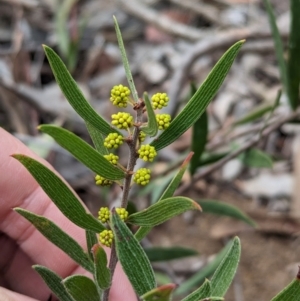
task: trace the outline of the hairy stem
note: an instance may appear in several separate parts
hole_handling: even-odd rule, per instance
[[[130,190],[131,181],[135,165],[138,158],[136,148],[140,131],[139,126],[135,126],[133,133],[132,138],[127,142],[129,147],[129,157],[127,167],[127,171],[126,176],[124,180],[123,190],[122,194],[121,207],[126,208],[128,203],[128,198]],[[111,272],[111,279],[113,279],[114,272],[118,261],[115,245],[113,243],[111,250],[111,255],[109,264],[109,268]],[[142,120],[144,104],[142,100],[140,100],[136,107],[136,113],[135,124],[141,124]],[[109,297],[110,287],[104,291],[103,296],[103,301],[108,301]]]

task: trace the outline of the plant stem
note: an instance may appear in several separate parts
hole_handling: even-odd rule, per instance
[[[130,186],[134,168],[136,164],[138,158],[136,148],[140,131],[139,126],[136,126],[133,132],[132,139],[127,142],[129,147],[129,157],[127,167],[127,173],[124,181],[121,205],[122,208],[126,208],[128,203],[128,198],[130,190]],[[111,255],[109,264],[109,268],[111,272],[111,281],[113,278],[114,273],[118,260],[115,246],[113,243],[111,250]],[[136,113],[135,124],[142,124],[143,109],[144,105],[142,100],[140,100],[137,106]],[[110,287],[104,291],[103,296],[103,301],[108,301],[109,297]]]

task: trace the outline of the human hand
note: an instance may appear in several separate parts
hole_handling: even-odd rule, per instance
[[[19,141],[1,128],[0,129],[0,250],[0,301],[22,301],[49,300],[51,293],[38,274],[31,267],[34,263],[46,266],[64,278],[72,274],[83,274],[88,275],[89,273],[79,266],[63,252],[45,238],[26,220],[12,209],[16,207],[20,207],[39,215],[43,215],[55,223],[71,236],[84,248],[86,246],[84,230],[71,223],[57,208],[26,169],[10,155],[17,153],[27,155],[41,162],[51,168],[47,162],[40,158]],[[114,274],[110,297],[110,301],[131,301],[136,300],[136,296],[119,263]]]

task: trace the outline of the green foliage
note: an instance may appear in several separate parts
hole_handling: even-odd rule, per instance
[[[193,96],[184,108],[174,119],[171,123],[169,128],[164,131],[152,144],[157,151],[162,149],[170,144],[180,137],[187,130],[199,119],[206,109],[206,108],[219,89],[228,73],[233,62],[244,42],[244,40],[236,43],[228,50],[225,53],[220,59],[209,74],[206,79]]]
[[[294,111],[298,108],[300,103],[299,98],[300,71],[299,64],[300,66],[300,54],[299,56],[300,48],[300,36],[299,32],[300,24],[300,20],[299,16],[300,12],[300,2],[296,0],[290,0],[290,9],[291,17],[290,30],[289,47],[287,67],[288,89],[288,94],[291,107]]]
[[[211,279],[211,292],[212,296],[224,296],[230,285],[236,272],[238,265],[240,257],[241,249],[240,241],[238,237],[235,237],[229,250],[216,270],[213,275]]]
[[[223,216],[227,216],[243,221],[253,227],[255,227],[256,223],[250,218],[245,214],[234,206],[224,203],[216,201],[210,200],[198,200],[197,202],[199,203],[202,208],[204,214],[205,213],[210,213]]]
[[[158,287],[150,261],[165,261],[194,255],[198,253],[186,247],[174,247],[166,248],[156,247],[143,249],[139,241],[148,234],[152,228],[188,210],[201,210],[200,204],[206,212],[232,217],[243,221],[252,226],[256,225],[249,217],[233,206],[218,202],[201,200],[197,202],[187,197],[174,195],[189,164],[192,176],[198,167],[215,162],[227,155],[227,153],[204,153],[208,134],[208,123],[206,109],[222,84],[244,41],[239,41],[227,50],[214,67],[198,90],[194,89],[192,96],[180,113],[170,123],[170,116],[162,115],[155,115],[154,109],[160,109],[172,101],[165,92],[154,94],[151,102],[146,92],[141,100],[136,90],[126,54],[121,33],[117,22],[114,18],[117,37],[130,90],[120,85],[114,87],[111,96],[111,102],[122,108],[132,103],[135,117],[126,112],[119,112],[112,115],[112,124],[128,132],[128,138],[122,135],[94,110],[85,98],[60,58],[51,48],[44,46],[45,52],[57,82],[66,98],[80,116],[84,119],[95,148],[67,130],[51,125],[40,125],[41,131],[50,135],[65,149],[96,174],[96,184],[111,184],[113,180],[122,187],[121,207],[110,210],[109,206],[101,211],[98,220],[88,212],[66,183],[53,171],[36,160],[24,155],[18,154],[13,155],[30,173],[62,213],[72,222],[85,230],[86,238],[87,254],[77,242],[51,221],[43,217],[19,208],[14,209],[30,222],[49,240],[65,252],[82,267],[92,273],[93,279],[80,275],[74,275],[63,279],[52,271],[43,266],[34,266],[52,292],[62,301],[108,301],[116,264],[119,261],[140,300],[147,301],[170,301],[176,284],[164,284]],[[222,300],[232,281],[238,265],[241,249],[239,238],[234,238],[212,261],[177,288],[174,295],[186,294],[198,287],[181,301]],[[151,170],[147,167],[134,170],[138,158],[151,162],[160,150],[172,143],[193,125],[192,151],[186,158],[176,173],[168,171],[161,182],[151,186]],[[135,183],[149,185],[154,197],[152,205],[140,211],[131,212],[128,207],[130,187]],[[272,161],[268,155],[258,149],[249,149],[241,158],[245,165],[259,167],[272,167]],[[300,293],[298,278],[272,300],[297,301]],[[116,148],[123,144],[127,144],[129,152],[127,168],[119,165],[116,154],[108,153],[108,148]],[[235,124],[240,124],[254,120],[275,109],[275,105],[247,115]],[[281,64],[282,80],[286,82],[283,62],[282,44],[277,40],[277,57]],[[66,18],[71,5],[77,0],[67,0],[60,16]],[[139,144],[148,136],[155,137],[159,128],[164,131],[148,145]],[[267,0],[274,36],[278,34],[270,6]],[[67,54],[69,41],[61,41],[62,50]],[[111,248],[109,263],[103,245]],[[135,230],[136,224],[139,228],[134,235],[131,229]],[[66,34],[61,30],[60,39]],[[212,275],[211,281],[204,279]],[[144,113],[148,122],[144,123]],[[278,106],[279,96],[275,102]],[[293,82],[294,93],[296,86]],[[70,59],[74,61],[72,54]]]
[[[294,280],[277,295],[270,301],[297,301],[299,300],[300,292],[300,288],[299,271],[297,276],[298,277]]]
[[[94,281],[87,277],[82,275],[73,275],[63,280],[63,283],[66,288],[66,289],[75,301],[98,301],[100,300],[100,296]]]
[[[126,225],[118,215],[113,210],[111,217],[112,230],[113,230],[115,238],[116,249],[118,257],[123,268],[137,294],[140,296],[150,291],[156,287],[156,283],[154,273],[150,264],[149,260],[146,255],[144,251],[138,241]]]
[[[66,184],[55,173],[37,161],[29,157],[22,155],[15,154],[13,157],[23,164],[40,185],[45,192],[51,199],[64,215],[71,221],[80,227],[90,231],[100,232],[106,228],[103,225],[89,213],[86,213],[86,210],[78,199]]]
[[[201,210],[201,207],[197,203],[190,199],[185,197],[173,197],[171,198],[164,199],[139,212],[133,214],[128,217],[128,222],[137,225],[147,227],[153,227],[162,223],[173,217],[189,210]]]
[[[190,294],[185,298],[181,301],[197,301],[211,296],[211,284],[209,280],[207,279],[205,279],[205,282],[196,290]]]
[[[120,133],[115,129],[112,129],[111,125],[100,116],[91,106],[85,98],[83,94],[69,72],[64,64],[57,54],[49,47],[44,45],[44,50],[48,59],[57,83],[68,101],[77,113],[87,122],[88,122],[97,129],[104,135],[107,135],[112,132],[116,132]]]
[[[243,164],[249,167],[264,168],[272,168],[273,166],[273,161],[271,157],[266,153],[260,150],[255,148],[251,148],[241,155],[240,158],[242,160]]]
[[[94,259],[94,279],[98,282],[96,282],[100,289],[104,290],[110,287],[111,283],[111,273],[109,269],[108,267],[107,269],[107,258],[106,254],[104,250],[101,246],[97,244],[92,249],[92,251]]]
[[[49,220],[41,216],[32,213],[23,209],[15,208],[14,210],[24,217],[30,222],[34,225],[34,227],[50,241],[62,250],[72,258],[76,262],[81,266],[90,272],[94,271],[93,265],[88,256],[77,242],[71,237],[59,228],[59,227]]]
[[[99,175],[107,179],[112,180],[119,180],[124,178],[124,172],[119,169],[112,164],[98,152],[89,145],[84,141],[72,133],[62,128],[50,125],[43,125],[38,127],[42,132],[46,133],[55,139],[55,141],[72,154],[76,158],[80,161],[86,166],[93,171]]]
[[[158,125],[156,120],[156,116],[151,103],[149,97],[147,93],[144,93],[143,97],[146,107],[148,115],[148,122],[146,126],[141,126],[141,130],[146,134],[152,137],[156,135],[158,131]]]
[[[167,261],[176,259],[183,258],[190,256],[193,256],[199,254],[195,250],[181,247],[171,247],[167,248],[161,247],[153,247],[149,248],[145,248],[144,250],[146,253],[148,257],[151,262],[163,261]]]
[[[142,296],[141,295],[141,300],[144,301],[167,301],[171,300],[171,296],[173,291],[176,287],[176,285],[174,284],[168,284],[161,286],[154,289],[149,292],[148,292]]]
[[[38,265],[34,265],[33,268],[42,278],[51,291],[58,297],[60,301],[74,301],[67,291],[65,286],[62,284],[63,279],[55,273],[49,269],[45,267]]]
[[[202,284],[205,279],[213,274],[220,264],[231,247],[233,243],[229,242],[217,255],[216,257],[203,268],[196,273],[187,280],[181,284],[178,288],[175,293],[177,295],[182,295],[190,291],[201,284]]]

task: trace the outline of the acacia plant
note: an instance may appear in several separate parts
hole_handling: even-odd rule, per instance
[[[96,174],[95,179],[97,185],[106,186],[115,183],[120,186],[122,196],[120,206],[111,210],[107,207],[100,208],[98,219],[87,212],[77,197],[57,175],[36,160],[21,154],[15,154],[14,158],[24,165],[63,214],[72,222],[86,231],[87,252],[72,238],[50,220],[20,208],[14,209],[30,222],[48,239],[65,252],[77,263],[92,274],[93,279],[82,275],[73,275],[64,279],[46,267],[38,265],[33,266],[60,301],[108,301],[112,277],[118,260],[140,300],[149,301],[153,300],[162,301],[171,300],[176,284],[168,284],[157,287],[155,275],[145,251],[140,244],[140,240],[147,235],[152,228],[179,214],[189,210],[201,210],[200,204],[184,196],[173,196],[190,161],[192,154],[187,157],[163,193],[155,203],[141,211],[129,215],[127,209],[129,193],[132,185],[146,186],[151,180],[151,167],[135,169],[137,160],[152,162],[159,151],[174,142],[199,119],[223,82],[244,41],[239,41],[226,51],[182,110],[172,121],[168,114],[155,114],[155,110],[159,110],[171,101],[165,93],[157,93],[150,98],[146,93],[140,98],[134,84],[117,21],[115,20],[116,32],[129,86],[117,85],[111,89],[110,102],[121,109],[131,105],[132,113],[122,111],[112,115],[112,122],[108,122],[95,111],[86,100],[65,66],[59,57],[51,48],[44,46],[45,52],[57,82],[66,98],[76,111],[84,120],[94,145],[94,148],[68,130],[52,125],[42,125],[38,128],[52,137],[64,148]],[[205,280],[200,287],[185,297],[182,301],[197,301],[222,300],[231,283],[237,268],[240,256],[240,241],[236,236],[220,254],[219,264],[210,280]],[[298,278],[272,300],[299,301],[300,286]],[[111,151],[126,143],[128,147],[128,162],[126,168],[118,163],[118,156]],[[111,248],[111,254],[109,264],[104,246]],[[156,137],[148,144],[143,144],[146,137]],[[135,233],[128,227],[129,223],[139,229]]]

